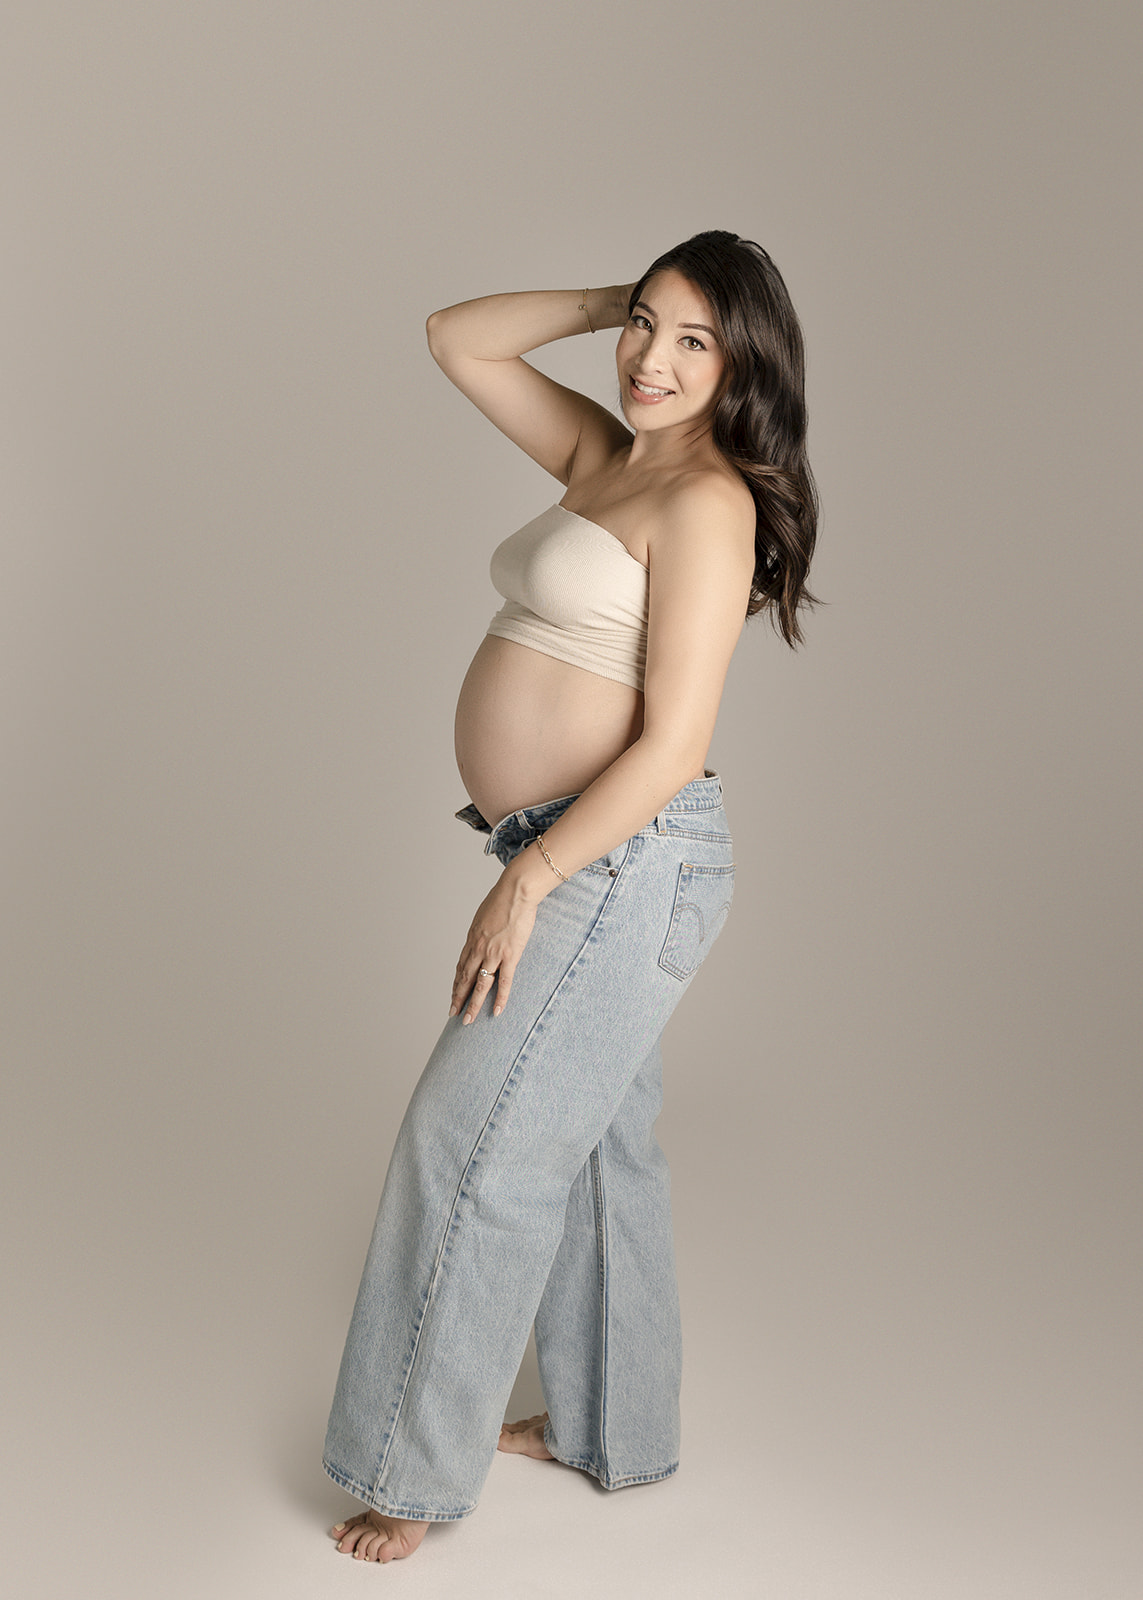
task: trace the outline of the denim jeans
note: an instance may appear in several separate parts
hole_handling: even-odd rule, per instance
[[[503,1014],[493,1019],[489,996],[471,1025],[449,1017],[414,1092],[396,1140],[341,1364],[322,1464],[330,1477],[373,1508],[400,1517],[448,1521],[471,1513],[493,1459],[504,1412],[533,1324],[548,1421],[544,1439],[555,1458],[593,1474],[608,1489],[668,1477],[678,1465],[681,1342],[666,1161],[652,1131],[662,1102],[660,1040],[665,1024],[723,926],[733,891],[732,845],[718,775],[690,781],[640,832],[559,884],[542,900]],[[488,836],[484,849],[505,864],[577,798],[566,796],[512,813],[492,828],[471,804],[456,815]]]

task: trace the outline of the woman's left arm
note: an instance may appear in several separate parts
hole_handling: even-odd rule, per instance
[[[755,564],[753,503],[723,479],[698,483],[674,495],[658,526],[651,554],[643,730],[638,739],[606,768],[544,834],[544,843],[550,857],[566,877],[603,855],[644,827],[694,774],[709,750],[728,667],[744,621]],[[517,963],[534,925],[537,904],[561,882],[535,842],[515,856],[476,913],[456,970],[450,1017],[465,1005],[465,1023],[475,1018],[493,981],[498,982],[494,1016],[505,1007]],[[495,980],[480,975],[480,968],[498,974]]]

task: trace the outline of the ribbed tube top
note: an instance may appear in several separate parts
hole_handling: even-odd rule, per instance
[[[493,584],[506,602],[489,623],[487,633],[514,641],[597,674],[642,690],[644,686],[649,573],[614,534],[557,503],[501,543],[493,553],[490,569]]]

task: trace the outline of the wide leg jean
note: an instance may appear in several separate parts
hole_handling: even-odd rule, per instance
[[[732,845],[718,774],[690,781],[641,831],[555,888],[542,902],[503,1014],[493,1019],[489,997],[471,1025],[449,1018],[409,1104],[396,1140],[344,1352],[326,1442],[324,1467],[332,1478],[374,1509],[400,1517],[451,1521],[471,1513],[493,1458],[504,1413],[533,1323],[552,1454],[613,1488],[668,1477],[678,1465],[681,1344],[666,1162],[653,1133],[662,1100],[660,1042],[664,1026],[725,922],[733,891]],[[570,795],[515,812],[492,828],[471,804],[456,815],[488,835],[484,849],[505,864],[577,798]]]

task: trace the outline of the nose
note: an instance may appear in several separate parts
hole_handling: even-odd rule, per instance
[[[666,369],[669,340],[664,330],[656,329],[647,332],[641,355],[641,364],[650,371],[662,372]]]

